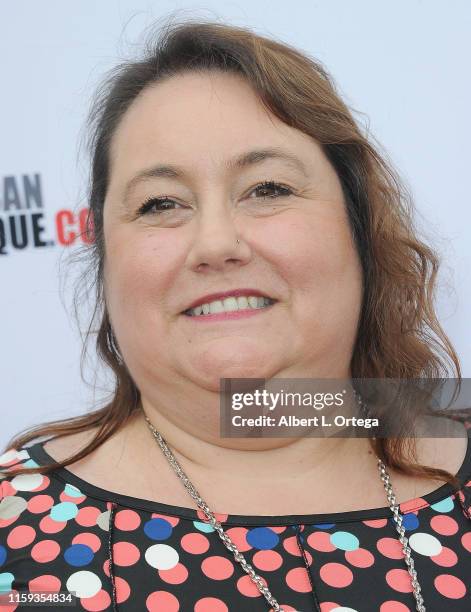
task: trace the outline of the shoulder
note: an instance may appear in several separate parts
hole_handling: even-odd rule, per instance
[[[28,447],[22,447],[20,448],[13,448],[7,449],[4,453],[0,455],[0,482],[6,479],[14,477],[17,470],[24,467],[41,467],[36,461],[31,458]]]
[[[471,422],[466,420],[434,417],[433,429],[431,429],[433,437],[417,435],[416,444],[417,459],[420,464],[443,470],[462,478],[471,478]]]
[[[43,446],[47,453],[57,461],[63,461],[72,455],[75,454],[84,448],[94,437],[99,427],[94,427],[82,432],[79,432],[51,439],[44,442]]]
[[[5,509],[13,506],[18,506],[18,503],[11,500],[20,492],[34,491],[44,482],[45,477],[41,473],[29,474],[17,474],[18,470],[25,468],[36,468],[42,466],[32,458],[29,451],[29,447],[22,447],[20,448],[10,448],[0,455],[0,521],[5,519],[5,513],[9,514],[10,510]]]

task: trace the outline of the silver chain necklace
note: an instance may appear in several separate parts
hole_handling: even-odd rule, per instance
[[[217,533],[228,550],[233,553],[235,559],[249,576],[275,612],[285,612],[260,577],[246,560],[244,556],[237,548],[231,539],[223,530],[222,526],[187,476],[183,469],[161,435],[152,424],[143,409],[144,417],[152,433],[159,445],[163,453],[193,499]],[[411,579],[417,612],[425,612],[425,608],[420,585],[418,581],[411,550],[408,539],[405,534],[405,529],[403,525],[403,518],[392,487],[390,476],[384,463],[378,458],[378,467],[387,497],[388,502],[403,549],[404,559]]]

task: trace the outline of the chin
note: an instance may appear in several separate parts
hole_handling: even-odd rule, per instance
[[[261,378],[266,379],[270,378],[277,373],[271,369],[268,369],[266,365],[260,365],[264,362],[260,362],[257,364],[250,365],[246,364],[231,364],[219,365],[219,368],[215,363],[211,369],[194,368],[191,373],[191,378],[200,386],[209,390],[216,392],[220,391],[220,379],[225,378]]]

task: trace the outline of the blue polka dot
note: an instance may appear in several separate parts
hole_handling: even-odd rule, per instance
[[[277,545],[279,541],[279,537],[272,529],[265,527],[258,527],[250,530],[246,535],[247,542],[253,547],[264,550],[272,549]]]
[[[0,567],[5,561],[7,556],[7,552],[5,547],[2,545],[0,545]]]
[[[94,552],[89,546],[82,544],[74,544],[65,550],[64,555],[66,562],[70,565],[78,567],[87,565],[91,562],[94,556]]]
[[[197,521],[193,521],[193,525],[200,531],[204,533],[209,533],[215,531],[213,527],[208,523],[201,522]]]
[[[35,461],[32,459],[28,459],[21,464],[23,465],[21,466],[34,468],[35,467],[39,467],[39,464]]]
[[[160,518],[153,518],[145,523],[144,527],[144,531],[146,535],[150,538],[154,540],[164,540],[168,538],[172,533],[173,528],[171,524],[167,520]]]
[[[62,522],[76,517],[78,513],[78,509],[77,505],[71,502],[63,502],[53,506],[50,511],[50,515],[53,520]]]
[[[403,525],[405,529],[407,531],[416,529],[419,525],[419,520],[418,518],[415,514],[411,513],[406,513],[403,517]]]
[[[448,497],[436,503],[431,505],[431,508],[435,511],[440,513],[444,513],[449,512],[454,509],[454,502],[452,498],[453,497]]]
[[[14,579],[14,575],[8,572],[5,572],[0,574],[0,593],[3,592],[7,592],[11,590],[12,590],[12,583]]]
[[[319,529],[326,530],[331,528],[335,526],[335,524],[333,523],[324,523],[322,524],[315,524],[314,527]]]
[[[66,484],[64,491],[66,495],[70,497],[74,497],[78,498],[83,496],[83,493],[76,487],[72,485],[68,484]]]
[[[356,550],[359,546],[359,541],[357,537],[351,533],[344,531],[338,531],[331,534],[330,539],[331,543],[339,549],[346,551],[351,551]]]

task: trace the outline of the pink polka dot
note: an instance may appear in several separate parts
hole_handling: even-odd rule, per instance
[[[97,594],[92,597],[86,598],[81,598],[80,601],[84,609],[90,612],[99,612],[105,610],[109,607],[111,603],[111,599],[109,594],[102,588]]]
[[[39,524],[40,529],[45,533],[51,534],[60,532],[64,529],[66,525],[66,521],[56,521],[52,519],[49,515],[45,515],[41,520]]]
[[[331,602],[322,602],[324,603],[320,603],[320,608],[321,612],[330,612],[334,609],[338,607],[339,607],[339,605],[335,603]]]
[[[388,571],[386,575],[386,580],[389,586],[395,590],[404,593],[408,593],[412,592],[412,588],[411,579],[406,569],[393,569]]]
[[[60,495],[60,501],[62,502],[66,502],[66,501],[78,504],[82,503],[86,498],[86,496],[84,495],[77,497],[72,496],[68,495],[64,490]]]
[[[384,537],[377,541],[376,545],[380,553],[386,557],[392,559],[403,559],[404,555],[401,544],[398,539],[389,537]]]
[[[409,612],[409,608],[403,604],[397,601],[391,600],[384,602],[380,607],[380,612]]]
[[[216,519],[217,520],[222,524],[227,521],[228,515],[229,514],[220,513],[216,513],[215,511],[214,515]],[[199,518],[199,520],[205,522],[209,522],[202,510],[198,509],[197,514]]]
[[[180,584],[184,582],[188,577],[188,571],[186,567],[181,563],[177,563],[173,568],[165,570],[158,570],[158,573],[162,580],[170,584]]]
[[[466,593],[466,587],[464,583],[458,578],[452,575],[448,574],[443,574],[436,577],[434,583],[436,590],[445,597],[452,599],[459,599],[463,597]]]
[[[8,602],[8,597],[10,594],[17,598],[19,592],[15,589],[10,590],[7,596],[5,592],[0,593],[0,600],[1,608],[2,612],[13,612],[17,609],[19,604],[12,604],[10,605],[6,602]]]
[[[207,552],[210,546],[208,539],[205,535],[197,533],[188,533],[183,536],[181,540],[181,545],[183,549],[187,552],[191,554],[201,554]]]
[[[165,609],[165,612],[178,612],[180,608],[178,600],[174,595],[168,592],[164,591],[157,591],[152,593],[147,597],[146,602],[146,607],[149,612],[161,612]]]
[[[127,600],[130,594],[130,587],[127,581],[120,577],[115,577],[116,594],[116,598],[118,603],[122,603]]]
[[[216,513],[218,512],[214,513],[216,519],[222,524],[226,522],[228,518],[228,514],[226,513]]]
[[[271,550],[259,550],[253,557],[253,562],[256,567],[261,570],[266,571],[273,571],[282,566],[283,560],[281,556],[278,552]]]
[[[307,539],[307,543],[314,549],[318,551],[325,552],[333,552],[336,548],[331,542],[329,533],[322,531],[314,532],[309,535]]]
[[[301,555],[296,536],[292,536],[288,538],[286,538],[283,542],[283,547],[284,547],[286,551],[295,556],[296,556],[300,557]]]
[[[113,544],[113,559],[115,564],[119,566],[130,566],[135,564],[139,560],[140,556],[140,552],[136,545],[129,542],[121,541]]]
[[[310,552],[309,551],[305,551],[305,558],[306,556],[308,566],[310,566],[312,563],[312,556]]]
[[[271,526],[270,529],[276,533],[278,533],[278,534],[283,532],[286,530],[286,526]]]
[[[224,602],[219,599],[212,597],[204,597],[196,602],[194,608],[194,612],[228,612],[228,607]]]
[[[90,547],[95,554],[100,548],[101,544],[99,537],[95,534],[88,532],[84,532],[76,535],[72,540],[72,544],[82,544]]]
[[[240,552],[245,552],[251,549],[251,545],[247,542],[246,535],[248,533],[248,529],[241,527],[233,527],[226,530],[226,532],[232,540]]]
[[[471,552],[471,532],[466,532],[461,538],[461,542],[463,547],[469,552]]]
[[[115,516],[115,525],[117,529],[124,531],[131,531],[137,529],[140,525],[141,519],[138,513],[132,510],[128,509],[124,509],[117,512]]]
[[[23,464],[21,462],[17,462],[13,461],[14,462],[9,462],[10,465],[8,465],[9,469],[8,471],[9,473],[13,473],[18,471],[23,468]]]
[[[411,513],[416,513],[419,509],[429,506],[428,502],[422,498],[415,498],[404,502],[400,504],[400,510],[402,514]]]
[[[302,567],[298,567],[290,570],[287,574],[285,579],[288,586],[294,591],[304,593],[309,592],[313,589],[310,584],[309,577],[306,568]]]
[[[50,485],[50,480],[48,476],[44,475],[43,476],[42,481],[40,485],[36,488],[35,489],[31,489],[31,492],[38,492],[47,489]]]
[[[431,519],[430,524],[433,530],[438,533],[445,536],[454,535],[458,530],[458,524],[452,517],[444,515],[436,515]]]
[[[430,557],[435,563],[443,567],[450,567],[454,566],[457,562],[458,558],[455,552],[451,549],[447,547],[442,547],[441,552],[437,555]]]
[[[244,596],[251,597],[262,597],[261,593],[248,575],[240,577],[237,583],[237,588]],[[261,576],[262,583],[267,587],[267,581]]]
[[[4,497],[9,496],[15,496],[17,492],[17,491],[11,484],[8,480],[3,480],[2,485],[3,493]]]
[[[342,588],[351,584],[353,580],[353,575],[350,569],[346,566],[339,563],[331,562],[333,563],[327,563],[320,568],[320,575],[323,581],[330,586],[338,588]]]
[[[85,506],[80,508],[74,520],[80,525],[86,527],[90,527],[95,525],[98,517],[101,513],[100,509],[92,506]]]
[[[109,566],[109,559],[106,559],[103,563],[103,572],[104,572],[106,576],[110,577]]]
[[[41,575],[29,581],[28,584],[29,590],[32,592],[39,592],[43,591],[54,592],[58,592],[61,588],[61,583],[60,579],[53,575]]]
[[[387,525],[387,519],[385,518],[383,519],[379,519],[363,521],[364,524],[372,528],[381,528]]]
[[[9,467],[14,465],[18,462],[18,458],[19,457],[15,456],[13,458],[7,461],[1,461],[0,465],[4,467]],[[18,449],[12,447],[12,448],[7,449],[6,452],[10,453],[10,451],[12,451],[17,454],[18,453]]]
[[[208,577],[215,580],[223,580],[232,576],[234,569],[233,563],[225,557],[214,555],[203,560],[201,566],[203,573]]]
[[[374,557],[371,552],[367,550],[362,548],[357,549],[352,551],[345,551],[345,557],[348,562],[355,567],[361,568],[365,568],[369,567],[374,564]]]
[[[180,520],[178,517],[170,516],[165,515],[157,513],[152,513],[150,518],[161,518],[165,520],[169,523],[170,523],[172,527],[174,527],[178,524]]]
[[[42,563],[48,562],[53,560],[59,555],[60,551],[60,545],[56,541],[52,540],[42,540],[34,545],[31,551],[31,555],[33,559],[37,562]]]
[[[24,547],[32,543],[36,536],[35,528],[27,525],[21,525],[12,529],[9,534],[7,538],[7,545],[11,548],[16,549]]]
[[[0,519],[0,528],[4,528],[7,527],[15,522],[19,517],[19,515],[18,515],[8,519]]]
[[[50,495],[42,494],[41,495],[37,495],[31,498],[28,502],[27,509],[32,513],[37,514],[48,511],[54,503],[53,499]]]

